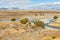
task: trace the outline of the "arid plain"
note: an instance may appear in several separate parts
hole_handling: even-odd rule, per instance
[[[47,28],[45,27],[48,22],[47,21],[51,20],[52,19],[54,18],[54,16],[58,16],[58,20],[60,16],[60,11],[59,10],[54,10],[54,11],[53,10],[29,10],[29,11],[28,10],[0,10],[0,40],[60,40],[60,30],[56,30],[56,28],[53,28],[55,25],[51,25],[53,27],[50,29],[50,25],[49,28]],[[45,24],[44,28],[43,27],[37,27],[37,25],[34,24],[33,22],[31,22],[32,19],[36,20],[37,22],[38,20],[42,20]],[[20,22],[20,20],[24,19],[24,18],[28,18],[30,21],[27,22],[26,24],[23,24]],[[57,22],[57,20],[53,22],[53,21],[50,21],[54,23],[60,23],[60,22]],[[16,20],[15,21],[11,21],[12,18],[15,18]],[[60,26],[58,27],[57,25],[56,27],[58,27],[58,29],[60,28]],[[47,26],[48,27],[48,25]],[[45,20],[46,19],[46,20]],[[46,22],[46,23],[45,22]],[[49,22],[50,23],[50,22]],[[40,23],[39,23],[40,24]],[[58,24],[57,24],[58,25]],[[60,24],[59,25],[60,25]]]

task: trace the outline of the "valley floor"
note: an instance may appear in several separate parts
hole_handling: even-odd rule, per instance
[[[47,29],[43,29],[39,27],[34,29],[30,27],[26,28],[26,26],[19,23],[13,22],[9,23],[11,22],[0,22],[0,25],[3,25],[4,23],[5,27],[7,28],[4,28],[4,26],[0,26],[0,40],[60,40],[60,31],[58,31]],[[6,24],[5,25],[5,23],[6,23]],[[7,26],[7,24],[8,24],[8,25]],[[12,24],[13,24],[13,25],[12,26]],[[1,27],[2,27],[2,28],[1,29]]]

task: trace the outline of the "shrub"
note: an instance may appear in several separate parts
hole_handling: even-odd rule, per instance
[[[20,23],[25,24],[30,20],[27,18],[23,19],[20,21]]]
[[[58,17],[59,16],[54,16],[54,19],[57,19]]]
[[[52,39],[55,39],[57,37],[53,36]]]
[[[34,24],[38,26],[39,27],[45,28],[43,27],[45,26],[44,22],[40,21],[35,21]]]
[[[11,21],[16,21],[16,18],[12,18]]]

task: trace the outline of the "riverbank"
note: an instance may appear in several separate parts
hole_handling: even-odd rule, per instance
[[[51,26],[59,27],[60,29],[60,23],[56,22],[48,24]]]
[[[32,27],[27,27],[24,25],[19,22],[21,21],[17,21],[13,22],[0,22],[0,27],[4,29],[0,29],[1,30],[0,35],[0,40],[52,40],[54,36],[56,40],[59,39],[60,39],[60,30],[54,30],[47,28],[44,29],[39,27],[35,29],[31,28]],[[5,27],[6,27],[6,28],[5,29]]]

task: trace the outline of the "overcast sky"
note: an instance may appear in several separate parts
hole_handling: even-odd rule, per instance
[[[24,9],[28,8],[26,9],[33,7],[40,5],[46,5],[51,4],[49,5],[56,4],[60,4],[60,0],[0,0],[0,8],[14,8],[12,7],[17,8]]]

